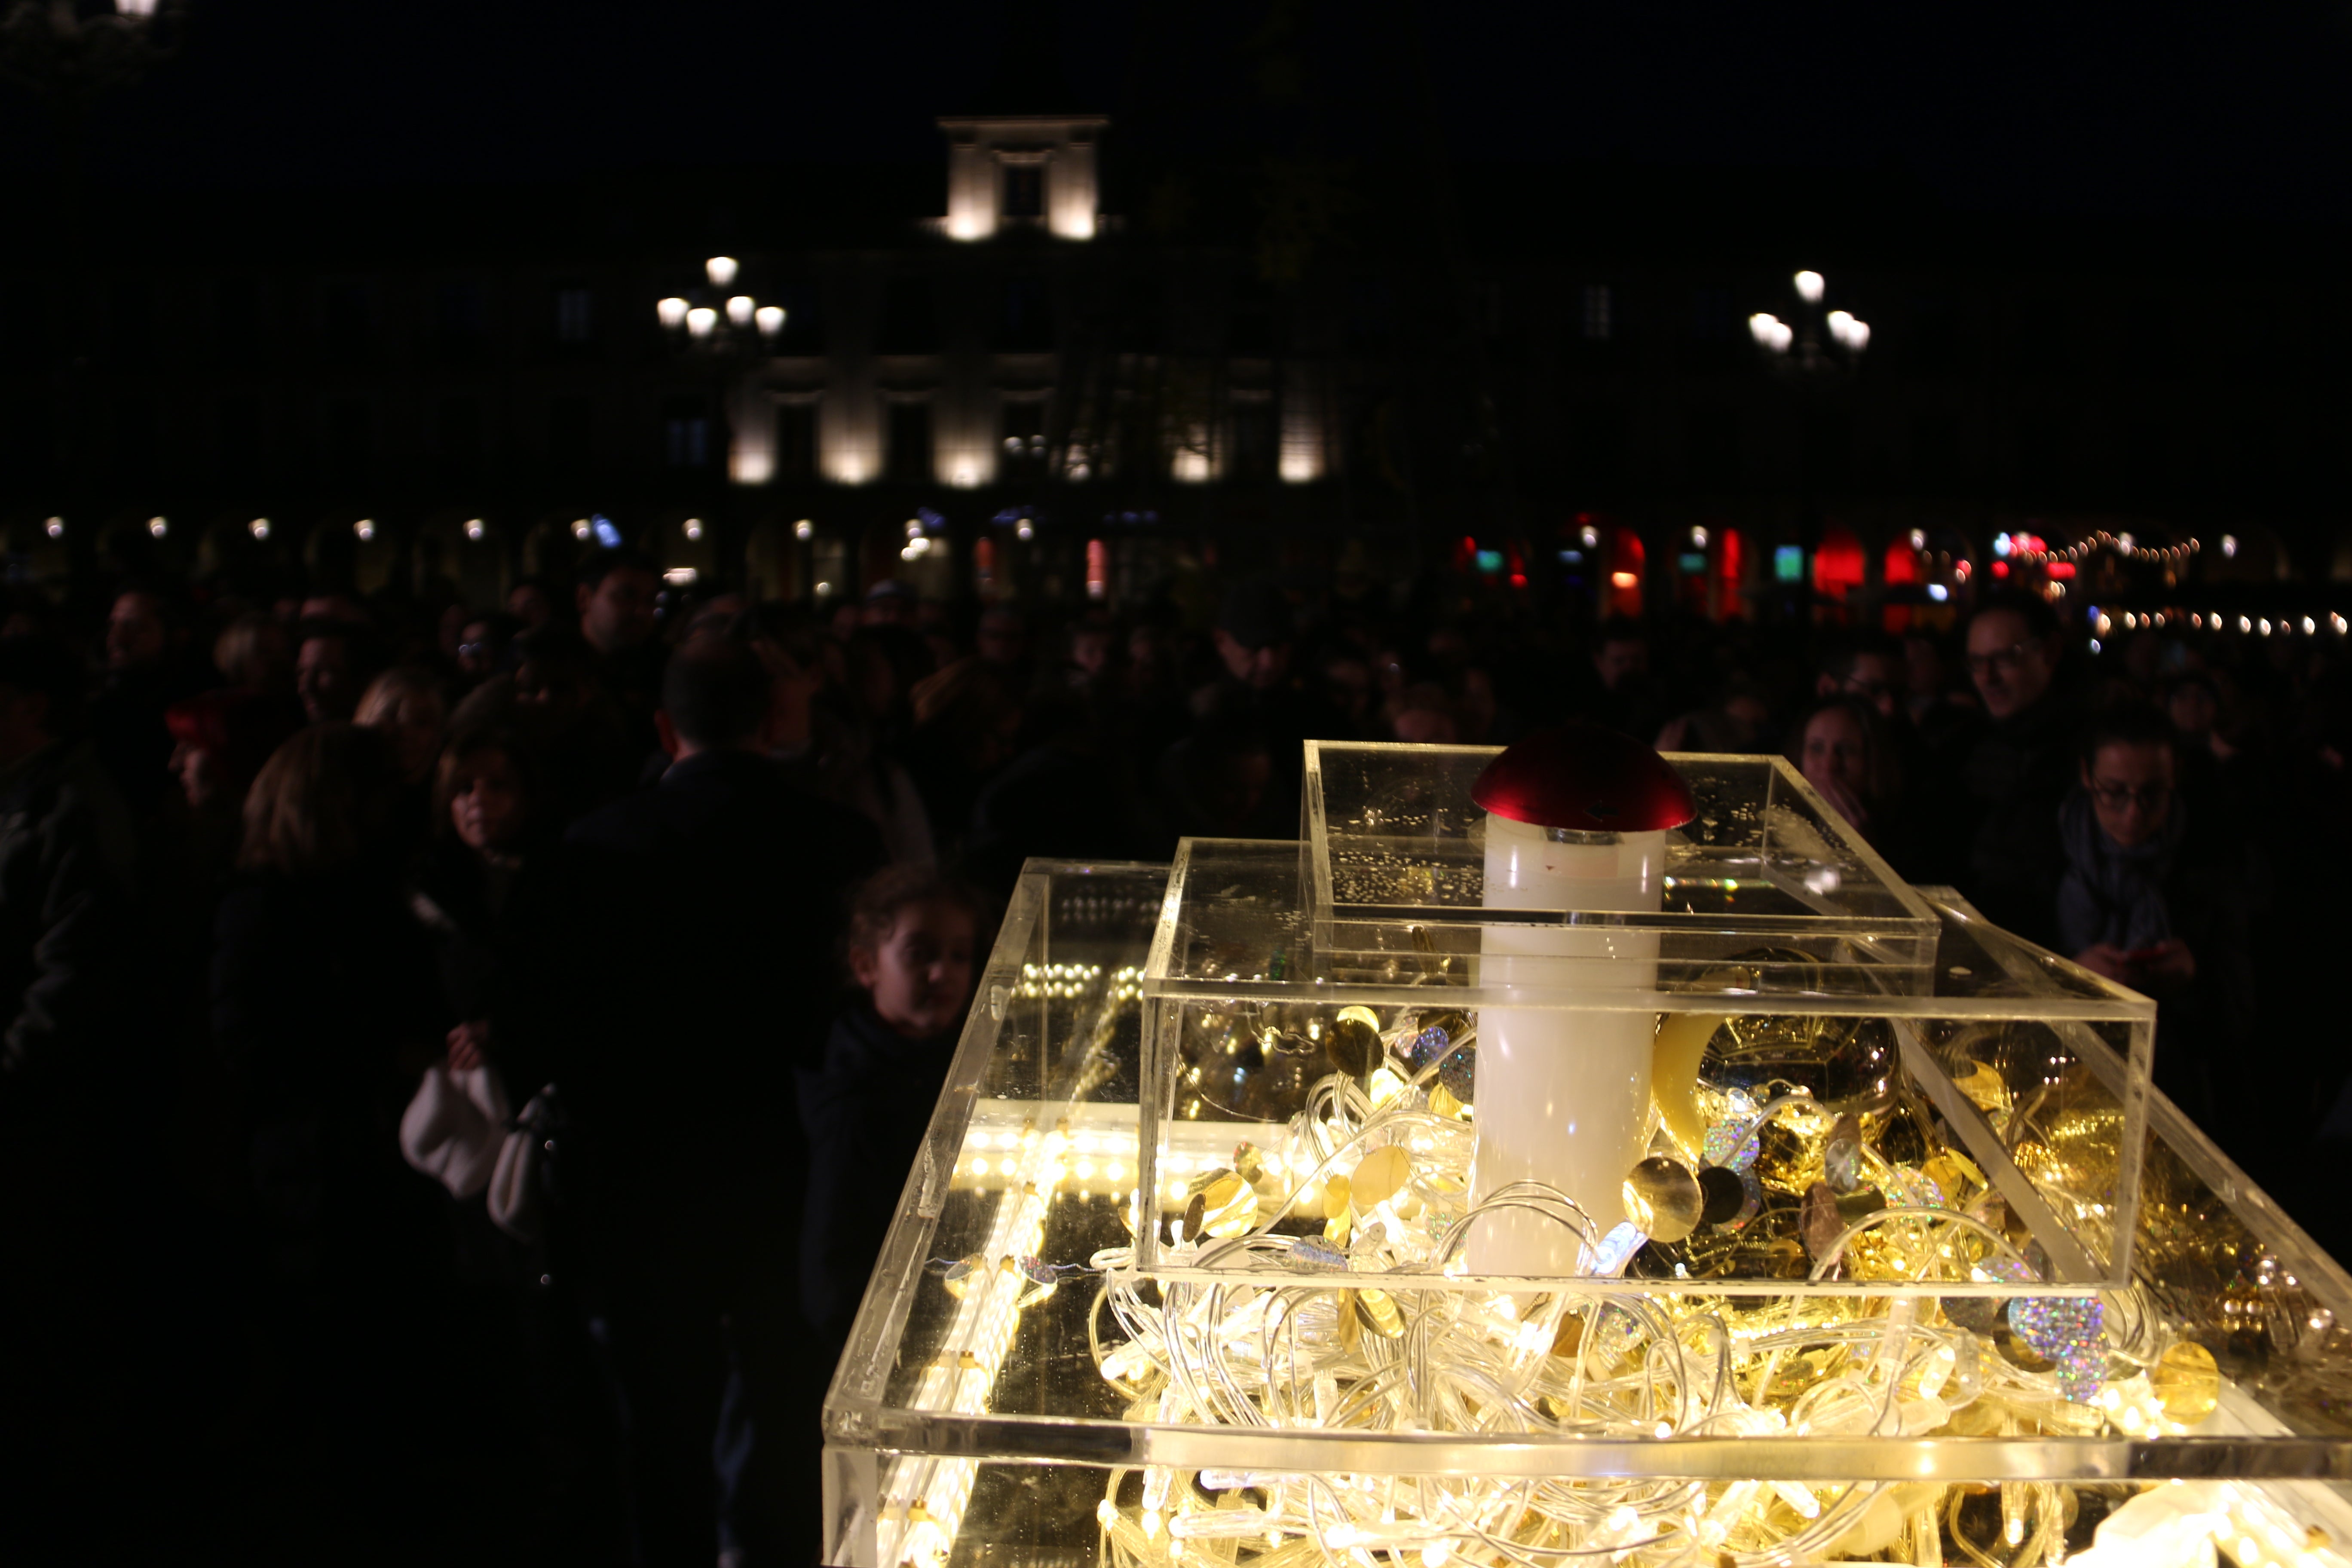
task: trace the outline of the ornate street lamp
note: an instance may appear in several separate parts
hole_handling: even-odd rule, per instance
[[[1788,318],[1759,310],[1748,318],[1750,332],[1769,367],[1801,387],[1818,388],[1857,369],[1872,338],[1869,325],[1844,309],[1826,309],[1827,285],[1822,274],[1810,269],[1797,271],[1790,281],[1796,302]],[[1801,464],[1802,493],[1799,526],[1802,560],[1794,598],[1802,619],[1811,620],[1815,570],[1823,531],[1816,501],[1811,461]]]
[[[755,347],[772,347],[784,331],[788,313],[780,304],[761,304],[751,294],[734,291],[740,264],[730,256],[709,258],[704,266],[709,287],[656,300],[657,320],[674,338],[681,336],[691,346],[719,352],[740,352]]]
[[[1793,276],[1792,283],[1798,304],[1789,321],[1769,312],[1757,312],[1748,319],[1751,334],[1770,363],[1802,372],[1854,368],[1870,344],[1871,328],[1846,310],[1823,310],[1827,286],[1822,273],[1803,269]]]

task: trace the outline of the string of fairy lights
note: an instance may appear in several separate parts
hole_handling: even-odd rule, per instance
[[[2193,538],[2174,545],[2152,546],[2141,543],[2130,533],[2096,530],[2071,545],[2052,549],[2032,534],[2003,533],[1995,537],[1994,553],[2018,564],[2035,565],[2053,563],[2078,563],[2102,549],[2137,562],[2161,565],[2184,563],[2203,552],[2202,541]],[[2232,557],[2236,554],[2235,536],[2224,536],[2224,556]]]

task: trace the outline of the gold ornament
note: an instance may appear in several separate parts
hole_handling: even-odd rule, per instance
[[[1360,1213],[1368,1212],[1402,1189],[1412,1174],[1411,1159],[1403,1148],[1390,1144],[1368,1152],[1356,1167],[1350,1180],[1350,1197],[1353,1208]]]
[[[1204,1235],[1223,1238],[1244,1235],[1256,1225],[1258,1210],[1257,1194],[1250,1183],[1233,1171],[1215,1171],[1193,1183],[1184,1221],[1185,1235],[1195,1237]]]
[[[1668,1014],[1661,1016],[1654,1043],[1652,1076],[1653,1097],[1666,1130],[1687,1157],[1697,1157],[1705,1142],[1706,1125],[1696,1100],[1700,1068],[1707,1044],[1722,1023],[1720,1016],[1701,1014]]]
[[[1635,1227],[1657,1241],[1671,1243],[1685,1239],[1696,1228],[1704,1207],[1704,1194],[1696,1177],[1680,1162],[1663,1156],[1653,1156],[1635,1164],[1625,1179],[1621,1195],[1626,1215]]]
[[[1361,1289],[1353,1293],[1355,1312],[1364,1326],[1388,1339],[1402,1339],[1405,1327],[1402,1316],[1394,1300],[1384,1292],[1374,1289]]]
[[[2184,1340],[2172,1345],[2163,1354],[2150,1373],[2150,1384],[2168,1420],[2184,1426],[2194,1426],[2210,1415],[2219,1403],[2220,1375],[2216,1360],[2201,1344]]]

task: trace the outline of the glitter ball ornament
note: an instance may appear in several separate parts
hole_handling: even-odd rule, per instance
[[[1468,1105],[1475,1101],[1476,1049],[1472,1047],[1462,1047],[1445,1058],[1438,1072],[1439,1086],[1459,1103]]]
[[[2053,1363],[2061,1392],[2069,1399],[2084,1403],[2096,1397],[2107,1355],[2103,1304],[2095,1298],[2046,1297],[2017,1299],[2010,1304],[2007,1315],[2011,1330],[2037,1354]]]
[[[1721,1166],[1738,1173],[1750,1170],[1759,1155],[1759,1143],[1756,1123],[1752,1114],[1745,1117],[1717,1121],[1710,1126],[1705,1139],[1703,1157],[1709,1165]]]

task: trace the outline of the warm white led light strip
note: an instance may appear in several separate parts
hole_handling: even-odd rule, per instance
[[[1013,1132],[1007,1101],[976,1106],[957,1170],[971,1170],[991,1143],[1000,1152],[992,1165],[1006,1188],[981,1255],[987,1264],[959,1301],[938,1355],[923,1374],[912,1402],[915,1408],[977,1415],[988,1411],[994,1378],[1017,1331],[1022,1305],[1035,1300],[1035,1283],[1003,1260],[1035,1257],[1043,1245],[1047,1211],[1072,1173],[1067,1155],[1088,1161],[1098,1148],[1130,1172],[1136,1168],[1136,1107],[1069,1102],[1062,1106],[1050,1131],[1039,1131],[1039,1115],[1027,1115]],[[944,1564],[970,1500],[979,1461],[930,1457],[903,1469],[888,1490],[877,1525],[878,1562],[936,1568]],[[1018,994],[1024,997],[1074,1000],[1090,993],[1104,978],[1098,964],[1024,965]],[[1138,971],[1129,966],[1114,973],[1100,1005],[1109,1010],[1136,1001]]]

